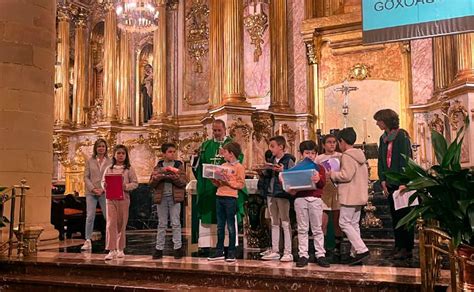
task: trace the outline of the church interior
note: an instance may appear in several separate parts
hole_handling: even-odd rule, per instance
[[[0,203],[0,291],[169,290],[265,290],[332,291],[474,291],[474,251],[464,260],[446,238],[425,236],[430,229],[417,224],[413,257],[393,260],[388,256],[395,243],[388,202],[378,181],[380,130],[373,116],[377,111],[388,108],[399,114],[400,127],[410,136],[412,160],[425,170],[437,164],[434,131],[449,143],[457,141],[458,132],[465,131],[459,146],[459,164],[472,175],[474,163],[474,127],[468,123],[474,116],[474,15],[467,17],[471,30],[387,42],[365,43],[363,35],[363,0],[0,0]],[[321,154],[323,137],[351,126],[357,134],[354,147],[362,150],[367,158],[369,200],[361,210],[360,233],[370,252],[370,259],[361,265],[347,266],[343,254],[349,254],[351,244],[346,237],[335,255],[336,220],[330,216],[324,243],[331,268],[316,266],[312,255],[308,267],[296,269],[295,264],[261,260],[261,254],[270,244],[269,220],[264,199],[259,195],[258,180],[272,136],[283,136],[286,141],[285,151],[300,160],[300,142],[314,140]],[[198,206],[197,185],[192,158],[200,153],[202,143],[213,138],[215,120],[224,121],[226,134],[241,146],[247,194],[244,219],[238,224],[237,262],[211,262],[207,260],[216,243],[215,238],[206,246],[202,245]],[[84,179],[88,159],[95,154],[96,139],[106,140],[108,156],[113,157],[115,145],[125,145],[139,186],[131,192],[125,257],[106,262],[106,221],[97,204],[91,250],[80,249],[85,239],[87,185]],[[187,178],[186,196],[180,207],[184,258],[174,259],[171,226],[167,226],[164,257],[159,260],[152,259],[158,224],[158,212],[149,182],[156,165],[164,156],[161,146],[173,142]],[[298,258],[297,226],[290,210],[294,259]],[[470,223],[474,225],[474,195],[470,188],[471,216]],[[466,8],[474,12],[474,0],[465,0]],[[413,1],[422,6],[438,1]],[[310,254],[314,251],[310,235]]]

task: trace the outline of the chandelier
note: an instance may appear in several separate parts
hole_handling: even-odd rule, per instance
[[[116,12],[118,20],[118,27],[123,30],[131,32],[140,33],[148,33],[153,31],[158,28],[158,21],[159,13],[156,8],[155,0],[119,0],[116,6]]]

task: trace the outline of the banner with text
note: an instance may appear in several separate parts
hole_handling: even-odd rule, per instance
[[[411,39],[474,31],[474,0],[362,0],[363,38],[363,43],[378,43]]]

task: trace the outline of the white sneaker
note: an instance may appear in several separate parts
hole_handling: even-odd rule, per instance
[[[276,260],[280,259],[280,254],[275,252],[272,252],[266,255],[261,258],[263,260]]]
[[[268,249],[262,252],[260,252],[260,256],[265,256],[271,253],[273,251],[270,249]]]
[[[124,251],[122,250],[118,250],[116,256],[118,258],[124,258],[125,256]]]
[[[81,250],[91,250],[92,248],[91,240],[89,239],[87,240],[86,240],[81,248]]]
[[[115,250],[112,250],[105,256],[104,260],[112,260],[116,257],[117,253]]]
[[[293,262],[293,258],[292,254],[285,254],[281,257],[280,261],[283,262]]]

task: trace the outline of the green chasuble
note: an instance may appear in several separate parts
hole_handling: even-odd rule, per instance
[[[216,197],[217,187],[213,185],[210,180],[202,177],[203,164],[223,164],[224,162],[223,158],[215,160],[214,159],[219,153],[220,147],[232,141],[232,138],[226,136],[226,139],[221,143],[214,140],[214,139],[205,141],[201,146],[198,166],[193,170],[197,181],[197,201],[198,217],[203,224],[217,224],[216,213]],[[244,203],[247,198],[247,191],[245,187],[238,193],[237,208],[237,217],[239,224],[244,216]],[[238,158],[242,164],[243,159],[243,153]]]

